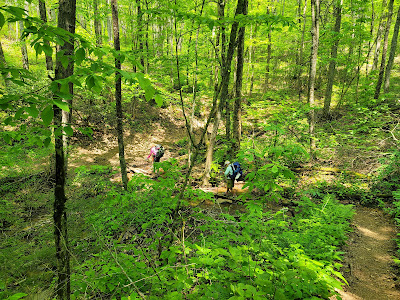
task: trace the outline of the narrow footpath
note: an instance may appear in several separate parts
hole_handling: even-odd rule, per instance
[[[380,209],[357,206],[355,215],[353,220],[354,232],[351,233],[344,250],[346,253],[344,257],[342,272],[349,284],[344,290],[340,292],[343,300],[400,300],[400,281],[397,277],[393,259],[396,249],[396,230],[392,220]]]

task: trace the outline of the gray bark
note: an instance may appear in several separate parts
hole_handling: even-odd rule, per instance
[[[335,40],[332,46],[331,51],[331,59],[329,64],[328,77],[328,81],[325,95],[323,111],[323,114],[326,118],[330,113],[330,107],[332,94],[332,90],[336,71],[336,63],[337,53],[339,42],[339,36],[341,24],[341,14],[342,10],[343,0],[341,0],[336,2],[335,7],[335,15],[336,19],[334,29],[334,36]]]
[[[122,85],[121,76],[119,72],[121,69],[121,61],[117,58],[115,58],[115,67],[117,70],[115,73],[115,95],[116,105],[117,127],[117,132],[119,152],[119,156],[121,172],[122,182],[125,190],[127,190],[128,179],[127,177],[126,164],[124,152],[123,126],[122,100],[121,85]],[[120,51],[119,27],[118,20],[118,9],[117,0],[111,0],[112,12],[113,27],[114,43],[114,47],[116,51]]]
[[[386,94],[389,90],[390,82],[390,75],[393,65],[394,59],[396,52],[398,38],[400,23],[400,8],[399,8],[394,29],[391,43],[391,47],[387,65],[386,67],[384,85],[384,91]]]
[[[235,95],[235,99],[233,113],[233,126],[232,131],[233,141],[232,150],[233,148],[233,153],[231,157],[235,157],[240,150],[241,130],[241,120],[242,98],[242,91],[244,55],[245,28],[244,26],[239,29],[238,37],[237,62],[236,74]],[[248,7],[248,0],[244,0],[243,15],[247,15]]]
[[[390,0],[389,2],[388,9],[388,13],[385,32],[384,41],[382,52],[381,63],[377,82],[375,90],[374,99],[378,99],[379,97],[383,81],[386,62],[387,49],[388,45],[389,34],[390,30],[393,11],[393,8],[394,0]]]
[[[70,253],[68,241],[67,222],[67,217],[65,204],[67,199],[65,193],[65,166],[63,142],[61,135],[55,135],[55,187],[54,214],[53,212],[55,241],[57,264],[57,273],[58,277],[56,291],[57,295],[57,299],[62,300],[66,299],[69,300],[71,292],[70,285]],[[74,44],[72,39],[65,41],[64,45],[58,47],[56,57],[55,80],[67,78],[73,74],[73,60]],[[59,3],[58,27],[73,34],[75,33],[76,7],[76,0],[61,0]],[[62,126],[62,116],[61,109],[55,105],[53,106],[54,114],[54,119],[55,131]],[[69,65],[65,69],[61,62],[61,56],[67,56],[69,59]],[[72,82],[69,90],[72,91]]]
[[[312,39],[311,54],[310,68],[309,77],[309,89],[308,96],[309,104],[311,109],[309,119],[310,150],[310,158],[313,160],[315,156],[315,150],[316,146],[315,139],[315,97],[314,93],[316,76],[317,66],[318,51],[319,41],[319,12],[320,0],[311,0],[312,29],[311,30]]]

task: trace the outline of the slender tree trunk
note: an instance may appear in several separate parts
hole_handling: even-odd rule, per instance
[[[70,299],[71,290],[70,289],[70,255],[67,230],[67,217],[65,204],[67,199],[65,195],[65,167],[64,152],[62,136],[59,134],[55,134],[55,189],[54,212],[53,217],[54,221],[55,239],[58,278],[56,291],[58,300]],[[55,80],[65,79],[73,74],[73,58],[74,46],[73,39],[68,39],[63,45],[58,47],[56,57]],[[76,4],[76,0],[59,0],[58,27],[73,34],[75,33]],[[62,114],[61,109],[55,105],[53,106],[54,114],[54,120],[55,132],[62,132]],[[61,62],[61,57],[67,57],[69,62],[67,68],[64,68]],[[74,92],[71,88],[69,92]],[[58,98],[55,94],[53,98]]]
[[[0,67],[1,69],[5,69],[8,68],[7,62],[6,62],[4,54],[2,45],[0,39]],[[8,87],[9,85],[9,81],[7,80],[9,72],[5,73],[2,72],[2,75],[4,82],[5,87]]]
[[[386,67],[384,85],[384,91],[386,94],[389,90],[390,82],[390,75],[393,65],[394,59],[396,52],[398,38],[400,23],[400,8],[399,8],[394,29],[391,43],[391,47],[387,65]]]
[[[146,36],[145,40],[146,56],[145,55],[146,61],[145,71],[147,74],[150,70],[149,69],[150,64],[149,63],[149,57],[150,53],[149,44],[149,14],[146,14],[146,21],[145,19],[146,27]],[[146,5],[146,9],[149,10],[149,4],[147,0],[145,0]]]
[[[101,47],[103,43],[102,36],[102,31],[101,20],[99,15],[98,4],[98,0],[93,0],[94,21],[94,28],[95,32],[96,44],[98,47]]]
[[[213,151],[215,144],[218,131],[219,124],[221,119],[221,114],[220,107],[216,107],[216,113],[214,119],[210,138],[206,140],[207,151],[206,154],[205,170],[204,172],[202,185],[205,186],[209,184],[210,173],[213,156]],[[225,32],[225,28],[222,24],[219,28],[218,33],[216,37],[216,44],[215,49],[217,58],[220,53],[221,68],[223,68],[225,61],[225,39],[226,41]],[[225,0],[218,0],[218,12],[219,20],[222,20],[224,18],[225,10]],[[215,66],[215,71],[214,75],[215,81],[214,93],[217,100],[219,95],[218,79],[218,75],[220,68],[217,66]],[[217,47],[220,46],[220,48]],[[218,106],[218,104],[215,105]]]
[[[371,37],[373,37],[373,33],[375,18],[374,0],[371,0],[371,14],[370,29],[370,33]],[[366,65],[365,71],[367,75],[369,72],[369,63],[371,50],[370,52],[369,50],[366,58],[366,62],[365,67]],[[368,44],[368,49],[372,48],[371,47],[371,41],[369,41]],[[368,75],[367,76],[368,78]]]
[[[315,159],[315,150],[316,146],[315,139],[315,99],[314,95],[315,83],[317,67],[318,49],[319,43],[319,14],[320,0],[311,0],[311,5],[312,27],[311,32],[312,38],[311,57],[309,79],[309,89],[308,96],[310,108],[309,124],[310,144],[310,155],[311,159]]]
[[[268,37],[267,54],[266,71],[265,78],[264,91],[267,91],[268,86],[270,78],[271,66],[272,45],[272,43],[271,29],[268,30],[268,31]],[[267,11],[267,13],[270,14],[270,10],[268,6]]]
[[[142,30],[143,32],[142,23],[142,19],[141,2],[140,0],[136,0],[137,8],[137,27],[138,25],[137,32],[137,39],[138,53],[140,60],[141,65],[144,67],[145,67],[145,65],[143,53],[143,35]]]
[[[383,81],[386,62],[387,49],[388,45],[389,34],[390,30],[393,11],[393,6],[394,0],[390,0],[389,2],[387,19],[385,32],[384,41],[382,52],[381,62],[380,69],[376,86],[375,90],[374,99],[378,99],[379,97]]]
[[[108,12],[107,14],[107,28],[108,38],[108,42],[111,46],[113,39],[113,27],[112,20]],[[106,0],[106,4],[107,8],[111,8],[111,0]]]
[[[299,68],[297,76],[297,89],[299,97],[299,100],[301,100],[302,88],[302,79],[303,59],[303,55],[305,40],[305,35],[306,21],[307,13],[306,15],[307,9],[307,0],[305,0],[303,10],[303,26],[300,44],[299,47]]]
[[[325,96],[324,102],[323,113],[324,117],[328,117],[330,113],[330,107],[332,94],[332,90],[336,71],[336,63],[337,53],[339,42],[339,36],[341,24],[341,14],[342,10],[343,0],[338,0],[335,5],[335,15],[336,19],[334,29],[334,42],[331,49],[331,59],[329,64],[328,77],[328,81]]]
[[[40,17],[44,24],[47,24],[47,20],[46,5],[44,1],[45,0],[39,0],[39,11]],[[45,53],[46,67],[46,68],[48,71],[52,71],[53,69],[53,61],[52,56],[49,55]],[[49,41],[45,40],[42,42],[48,47],[50,47],[50,45]]]
[[[385,24],[384,20],[386,16],[385,14],[387,3],[387,2],[388,1],[384,0],[382,2],[382,10],[379,23],[377,34],[376,44],[374,53],[374,57],[373,64],[371,70],[371,71],[375,71],[377,68],[379,60],[381,45],[382,36],[384,31],[385,25]]]
[[[236,82],[235,87],[235,98],[233,116],[233,141],[232,148],[233,152],[230,157],[235,157],[240,150],[241,130],[241,122],[242,94],[241,96],[242,90],[243,74],[244,52],[245,29],[245,25],[239,29],[237,44],[238,44],[237,55]],[[242,13],[245,17],[247,15],[248,7],[248,0],[244,0],[244,5]]]
[[[221,83],[219,102],[215,119],[214,118],[213,131],[210,140],[209,146],[207,150],[205,172],[203,178],[203,185],[207,185],[209,181],[210,175],[210,170],[216,138],[221,117],[221,114],[228,96],[228,90],[230,78],[231,68],[231,63],[233,58],[234,52],[236,45],[236,40],[238,28],[238,22],[234,21],[231,28],[230,37],[228,48],[224,62],[222,66],[222,70]],[[236,16],[243,12],[244,0],[238,0],[235,15]]]
[[[24,69],[29,70],[29,62],[27,48],[25,40],[26,39],[21,37],[20,40],[21,45],[22,63]],[[19,22],[20,35],[22,36],[24,30],[24,26],[23,21],[19,21],[18,24]],[[29,14],[29,6],[27,2],[25,0],[25,9],[27,14]]]
[[[121,91],[121,76],[119,71],[121,70],[121,62],[118,56],[115,60],[115,67],[117,71],[115,73],[115,95],[116,105],[117,127],[117,131],[119,151],[120,169],[121,167],[122,182],[125,190],[127,190],[128,178],[127,179],[126,163],[124,153],[123,125],[123,118],[121,98],[122,98]],[[119,29],[118,18],[118,9],[117,0],[111,0],[112,12],[113,27],[114,43],[114,47],[116,51],[120,51]]]
[[[195,140],[195,136],[193,134],[193,130],[195,118],[195,111],[198,104],[196,100],[197,94],[197,83],[198,61],[198,45],[200,29],[200,25],[197,29],[196,37],[195,50],[195,70],[193,78],[193,85],[192,89],[193,95],[192,107],[190,123],[190,127],[189,131],[192,135],[194,140]],[[188,164],[190,168],[192,154],[192,150],[195,146],[192,142],[192,140],[190,140],[188,154]],[[201,17],[202,15],[205,3],[205,0],[203,0],[202,3],[200,14]],[[189,77],[189,74],[186,75]]]

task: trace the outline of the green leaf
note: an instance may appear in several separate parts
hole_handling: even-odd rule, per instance
[[[30,107],[26,107],[25,109],[26,111],[31,117],[36,118],[39,114],[39,112],[37,108],[35,107],[37,106],[31,105]]]
[[[15,294],[7,298],[6,300],[14,300],[21,299],[23,297],[27,296],[27,294],[23,293],[19,293]]]
[[[150,101],[153,97],[156,91],[152,86],[149,86],[145,88],[145,97],[147,101]]]
[[[85,50],[83,48],[79,48],[75,53],[75,61],[77,65],[80,65],[85,58]]]
[[[6,143],[11,145],[11,139],[10,135],[6,133],[6,134],[3,135],[3,138]]]
[[[95,86],[95,81],[93,76],[91,75],[89,75],[86,79],[86,85],[88,89],[90,89]]]
[[[160,107],[163,105],[163,99],[161,95],[159,94],[157,94],[154,96],[156,104]]]
[[[51,138],[49,137],[45,138],[43,141],[43,145],[46,147],[48,147],[51,141]]]
[[[67,56],[63,56],[59,58],[59,59],[61,63],[65,70],[68,66],[69,62],[69,58]]]
[[[41,116],[42,119],[45,126],[49,126],[53,119],[54,115],[53,109],[51,105],[49,105],[42,111]]]
[[[36,55],[40,55],[42,53],[43,49],[42,45],[40,43],[36,43],[34,46],[34,50],[35,48]]]
[[[69,112],[70,111],[68,103],[64,102],[63,101],[58,99],[54,99],[53,101],[53,105],[54,104],[57,106],[61,109],[67,112]]]
[[[52,56],[53,52],[53,50],[51,46],[49,45],[43,44],[42,48],[43,48],[44,53],[48,56]]]
[[[5,19],[4,16],[0,11],[0,30],[1,30],[5,23]]]
[[[64,131],[67,135],[72,136],[73,136],[73,128],[72,130],[71,126],[65,126],[64,129]]]
[[[15,120],[20,118],[23,112],[24,112],[24,108],[20,108],[15,114],[14,118]]]

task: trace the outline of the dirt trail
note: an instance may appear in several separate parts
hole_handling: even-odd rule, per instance
[[[350,285],[340,292],[343,300],[396,300],[400,299],[400,291],[396,286],[396,280],[399,283],[393,269],[394,264],[392,260],[395,254],[395,242],[396,234],[395,227],[391,219],[380,209],[356,206],[356,214],[353,220],[354,232],[350,234],[350,237],[344,250],[346,251],[342,272]]]

